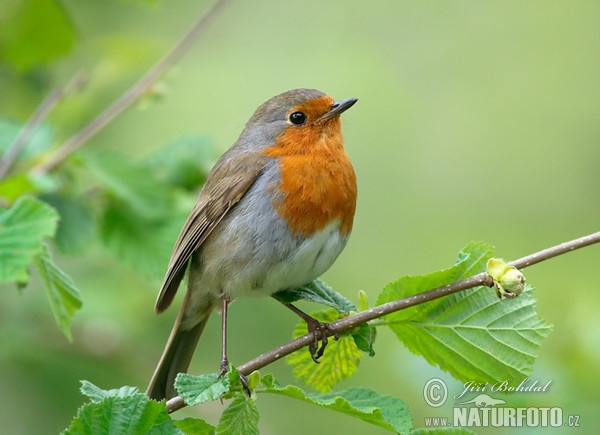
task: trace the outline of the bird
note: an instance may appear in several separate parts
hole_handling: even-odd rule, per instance
[[[200,336],[212,311],[222,311],[222,346],[221,374],[227,370],[226,338],[227,308],[233,300],[248,296],[270,296],[281,290],[296,288],[311,282],[329,269],[346,245],[352,229],[357,200],[357,183],[354,169],[344,147],[340,115],[359,101],[353,97],[337,101],[327,94],[314,89],[301,88],[287,91],[273,97],[258,107],[246,124],[237,140],[218,160],[207,177],[196,203],[184,224],[176,241],[155,306],[156,313],[162,313],[170,306],[187,270],[187,290],[164,351],[145,393],[154,400],[169,399],[177,395],[173,385],[176,375],[187,371]],[[285,304],[309,323],[309,329],[318,330],[321,324],[289,303]],[[327,340],[324,334],[321,349],[310,348],[315,360],[322,355]]]

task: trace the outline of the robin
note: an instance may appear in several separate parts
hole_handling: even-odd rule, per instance
[[[173,386],[176,375],[187,370],[199,338],[213,309],[222,309],[223,354],[221,364],[222,373],[227,370],[226,341],[227,306],[230,302],[242,296],[264,296],[307,284],[325,272],[333,263],[346,245],[352,228],[356,204],[357,189],[355,173],[343,146],[340,115],[357,102],[355,98],[337,101],[328,95],[313,89],[295,89],[283,93],[268,100],[255,111],[236,142],[217,162],[208,177],[194,206],[177,239],[155,307],[157,314],[165,311],[172,301],[188,268],[188,289],[167,344],[147,390],[147,395],[156,400],[174,397],[176,393]],[[322,331],[323,325],[290,304],[285,304],[307,321],[311,330]],[[327,337],[323,335],[321,349],[310,348],[315,360],[322,354]]]

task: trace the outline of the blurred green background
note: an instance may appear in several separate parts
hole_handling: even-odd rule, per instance
[[[267,98],[293,87],[315,87],[338,98],[359,97],[359,103],[343,116],[346,146],[359,178],[359,201],[353,235],[345,251],[323,279],[352,300],[364,288],[373,303],[384,284],[406,274],[421,274],[449,266],[466,243],[480,239],[496,246],[497,255],[509,260],[600,229],[600,2],[528,1],[327,1],[282,2],[270,1],[233,1],[158,87],[162,96],[134,106],[84,146],[88,149],[114,149],[132,156],[147,156],[168,143],[189,135],[204,136],[220,153],[233,143],[253,110]],[[22,292],[5,285],[0,293],[0,388],[4,397],[0,411],[3,434],[55,433],[66,427],[84,398],[78,394],[79,379],[86,379],[106,389],[128,384],[144,389],[165,343],[177,309],[156,317],[152,309],[161,278],[141,276],[97,248],[76,257],[58,256],[58,263],[77,280],[85,304],[73,322],[73,344],[68,343],[55,325],[42,290],[35,280]],[[87,88],[61,106],[50,118],[60,139],[66,139],[127,88],[164,53],[211,3],[196,1],[43,0],[34,13],[48,13],[41,5],[64,6],[65,26],[32,29],[38,41],[66,34],[65,53],[58,59],[37,63],[19,51],[0,66],[0,114],[25,122],[48,91],[83,68],[91,77]],[[549,393],[509,396],[510,406],[557,406],[581,417],[579,430],[562,428],[561,433],[595,433],[600,381],[600,285],[597,277],[600,249],[597,245],[524,270],[529,282],[536,286],[540,314],[556,327],[544,344],[531,379],[552,382]],[[405,399],[419,428],[427,416],[451,417],[452,400],[442,408],[430,408],[421,396],[424,385],[433,376],[447,381],[451,395],[463,391],[459,382],[403,349],[389,331],[380,331],[375,358],[363,358],[358,375],[338,387],[362,386]],[[242,300],[232,306],[230,318],[230,360],[239,364],[289,339],[297,319],[271,300]],[[259,397],[262,433],[386,433],[366,424],[284,398]],[[213,316],[196,354],[191,372],[215,372],[219,359],[218,316]],[[224,407],[218,403],[180,412],[178,416],[199,415],[214,423]],[[293,382],[290,369],[282,360],[269,368],[285,383]],[[17,0],[1,0],[0,25],[5,24]],[[524,429],[477,429],[481,433],[521,433]]]

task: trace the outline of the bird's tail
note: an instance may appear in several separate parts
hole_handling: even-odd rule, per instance
[[[190,329],[185,330],[181,328],[181,322],[184,315],[185,308],[187,304],[183,303],[182,307],[176,320],[165,348],[146,391],[146,395],[155,400],[169,399],[177,395],[174,385],[175,379],[178,373],[186,372],[190,364],[195,348],[207,322],[209,315]]]

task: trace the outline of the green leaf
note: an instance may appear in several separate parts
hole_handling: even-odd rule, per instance
[[[132,403],[141,396],[146,396],[140,394],[138,389],[134,387],[125,386],[118,389],[106,390],[101,389],[88,381],[83,380],[80,390],[83,394],[91,399],[91,403],[99,403],[106,412],[113,412],[108,408],[113,406],[114,402],[106,399],[115,398],[127,399],[123,403]],[[169,418],[161,422],[162,418],[147,432],[153,434],[207,434],[214,434],[214,427],[201,419],[189,418],[173,421]],[[136,431],[145,427],[141,427],[136,427],[132,433],[146,433]],[[161,407],[165,406],[164,402],[160,402],[158,409],[162,411]],[[92,428],[88,426],[91,434],[95,433]],[[141,401],[146,406],[145,399]]]
[[[160,179],[171,185],[177,186],[187,190],[194,190],[203,184],[214,163],[215,149],[213,145],[204,137],[184,137],[169,145],[152,156],[148,161],[154,172]]]
[[[71,320],[74,314],[80,309],[82,304],[79,291],[75,286],[71,278],[55,265],[46,246],[44,246],[41,253],[35,258],[35,263],[38,273],[45,288],[56,322],[69,341],[72,339],[70,329]]]
[[[375,356],[375,352],[373,346],[376,339],[377,332],[376,328],[367,324],[361,324],[357,331],[352,333],[351,335],[358,349],[366,353],[371,357]]]
[[[538,316],[531,286],[516,299],[499,300],[490,288],[481,287],[461,292],[388,315],[384,320],[409,350],[416,354],[424,356],[432,365],[436,365],[463,382],[476,381],[493,383],[508,379],[522,379],[530,375],[542,341],[550,332],[553,327]],[[462,251],[456,264],[451,268],[428,275],[404,277],[386,287],[379,296],[378,304],[402,298],[449,283],[453,281],[485,271],[485,262],[494,255],[492,247],[482,243],[472,243]]]
[[[2,38],[0,38],[0,59],[13,67],[16,71],[27,71],[41,64],[48,63],[64,55],[73,47],[75,40],[75,32],[70,19],[61,4],[53,0],[23,0],[14,2],[3,2],[0,18],[0,28],[2,28]],[[39,32],[43,31],[43,35]]]
[[[81,383],[80,392],[84,395],[91,399],[92,402],[99,402],[109,397],[124,397],[131,396],[135,395],[139,391],[136,387],[126,386],[117,389],[105,390],[98,387],[90,382],[86,380],[82,380]]]
[[[28,175],[29,174],[21,173],[6,178],[0,181],[0,202],[11,203],[15,201],[20,197],[27,194],[32,194],[36,192],[38,186],[31,179]]]
[[[167,185],[156,179],[154,174],[150,168],[140,164],[123,155],[116,153],[107,153],[92,156],[88,155],[84,160],[85,164],[96,178],[114,198],[117,198],[137,215],[142,216],[147,220],[160,220],[170,216],[170,212],[173,205],[173,196]]]
[[[99,227],[100,237],[104,245],[116,258],[133,267],[140,272],[149,275],[162,276],[169,259],[174,241],[175,241],[183,223],[183,217],[179,217],[168,220],[154,221],[146,219],[146,216],[136,213],[123,203],[116,201],[110,201],[101,219]]]
[[[198,419],[189,417],[182,420],[175,420],[174,423],[176,427],[186,435],[211,435],[215,433],[215,427],[211,425],[203,420]]]
[[[359,311],[365,311],[369,309],[369,307],[367,295],[365,291],[360,289],[358,293],[359,297],[359,303],[358,307]]]
[[[197,376],[183,373],[179,373],[175,380],[175,387],[180,396],[187,404],[193,406],[207,401],[216,400],[230,390],[230,376],[220,376],[215,373],[209,374],[205,374]]]
[[[65,434],[90,435],[114,433],[115,434],[182,434],[171,419],[168,413],[165,402],[157,402],[150,399],[144,394],[139,393],[137,389],[130,387],[124,387],[117,390],[104,391],[85,381],[82,386],[82,390],[93,397],[93,401],[85,405],[79,409],[77,415],[68,428],[64,432]]]
[[[55,234],[58,219],[58,215],[52,207],[32,197],[22,197],[9,209],[0,210],[0,282],[14,281],[27,282],[28,278],[27,267],[42,250],[42,240]]]
[[[55,195],[44,195],[42,199],[54,207],[60,215],[55,240],[56,245],[63,253],[74,254],[82,251],[94,234],[95,224],[92,212],[85,202],[80,198],[70,197]]]
[[[169,418],[169,419],[153,425],[147,432],[140,432],[140,435],[183,435],[184,433],[177,426],[174,421]]]
[[[282,395],[326,408],[334,410],[397,433],[406,433],[412,430],[412,419],[407,406],[402,400],[388,395],[381,395],[372,390],[363,388],[352,388],[338,392],[322,394],[308,394],[296,386],[281,387],[271,374],[267,374],[261,379],[261,383],[265,388],[256,393],[269,393]]]
[[[254,399],[250,398],[248,400],[242,392],[235,396],[228,407],[223,413],[217,426],[216,431],[216,435],[259,435],[258,425],[259,417],[259,412]]]
[[[362,354],[351,335],[341,335],[337,341],[330,337],[325,352],[316,365],[307,349],[301,349],[291,354],[286,358],[286,362],[293,366],[294,377],[301,380],[306,384],[321,392],[330,391],[335,384],[352,376],[356,371],[362,357]],[[339,313],[332,308],[325,312],[310,313],[313,317],[322,322],[330,322],[338,319]],[[301,320],[295,329],[293,336],[296,338],[308,334],[307,323]]]
[[[278,291],[272,296],[281,301],[287,303],[292,303],[302,299],[326,305],[331,307],[342,313],[348,313],[352,311],[356,311],[356,306],[350,301],[340,294],[336,292],[328,285],[319,279],[316,279],[308,284],[298,288]]]

